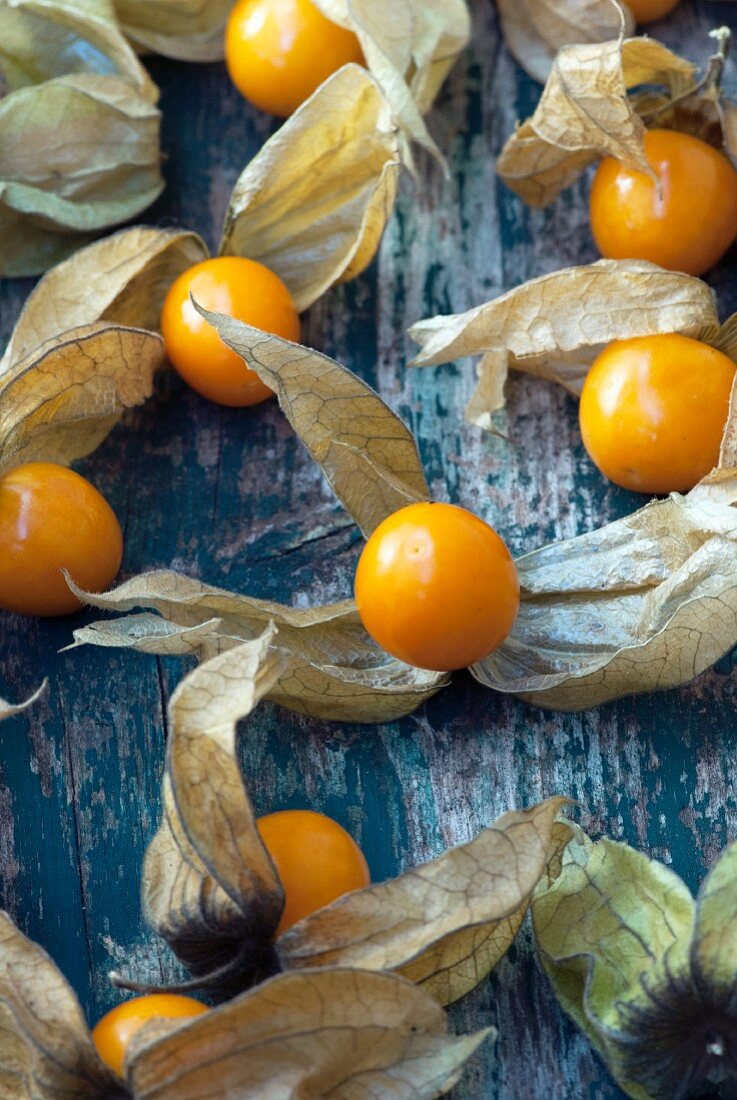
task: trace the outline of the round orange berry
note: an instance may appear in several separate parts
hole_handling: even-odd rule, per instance
[[[584,446],[595,464],[607,478],[626,489],[653,494],[688,491],[717,464],[736,366],[726,355],[702,342],[675,334],[640,337],[611,343],[598,355],[585,380],[580,403],[580,425]]]
[[[737,172],[721,152],[693,136],[678,131],[657,129],[646,132],[644,140],[645,155],[657,178],[657,182],[644,173],[625,166],[612,158],[601,160],[590,193],[590,224],[597,245],[603,257],[615,259],[643,259],[671,270],[700,275],[716,263],[737,237]]]
[[[215,329],[194,308],[190,295],[205,309],[225,314],[286,339],[299,342],[300,322],[290,294],[280,279],[264,265],[244,258],[225,256],[203,261],[182,273],[169,290],[162,309],[161,325],[166,351],[175,369],[190,386],[204,397],[225,406],[244,407],[259,403],[274,395],[273,391],[261,381],[238,354],[226,346]]]
[[[226,64],[231,79],[243,96],[263,111],[286,118],[335,71],[350,62],[362,63],[363,54],[356,36],[325,17],[310,0],[238,0],[231,13],[226,30],[225,47]]]
[[[284,889],[285,906],[276,935],[285,931],[297,922],[347,893],[366,886],[371,882],[368,867],[360,848],[342,826],[323,814],[305,810],[287,810],[266,815],[256,820],[259,834],[275,866]]]
[[[193,1018],[206,1012],[206,1006],[192,998],[174,994],[149,994],[124,1001],[102,1017],[92,1032],[92,1039],[103,1062],[119,1077],[123,1077],[125,1057],[129,1044],[137,1032],[150,1021],[157,1018],[168,1020]]]
[[[355,578],[355,594],[360,616],[367,631],[386,651],[410,665],[444,672],[464,667],[484,657],[502,642],[513,626],[519,606],[519,583],[514,563],[503,541],[488,524],[463,508],[443,503],[416,503],[401,509],[382,522],[369,538],[359,560]]]
[[[84,478],[68,468],[50,463],[35,462],[15,468],[0,478],[0,608],[34,616],[59,616],[78,610],[81,605],[68,586],[62,571],[67,570],[77,585],[88,591],[99,592],[110,586],[119,569],[123,550],[122,530],[114,513],[100,493]]]

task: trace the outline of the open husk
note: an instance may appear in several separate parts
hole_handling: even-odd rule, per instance
[[[445,1013],[425,991],[395,975],[339,968],[280,975],[242,995],[187,1022],[153,1019],[136,1034],[126,1054],[124,1083],[101,1063],[74,992],[46,953],[21,933],[6,913],[0,912],[0,1087],[3,1096],[17,1100],[199,1100],[204,1096],[237,1096],[242,1100],[284,1100],[312,1092],[342,1100],[432,1100],[448,1091],[461,1075],[464,1064],[493,1030],[458,1036],[449,1035]]]
[[[470,38],[470,17],[466,0],[315,0],[316,6],[329,18],[357,35],[368,67],[385,94],[404,137],[409,141],[416,141],[441,159],[441,154],[427,129],[424,119],[447,75]]]
[[[644,150],[644,135],[648,127],[681,129],[714,144],[735,160],[735,105],[722,95],[720,84],[730,32],[723,28],[714,33],[719,45],[702,80],[698,79],[696,67],[653,38],[635,37],[565,47],[559,51],[534,114],[518,126],[506,143],[497,162],[497,171],[506,184],[531,206],[547,206],[589,166],[607,155],[654,178]]]
[[[735,404],[732,400],[718,468],[689,493],[651,502],[632,515],[594,531],[526,554],[516,561],[522,589],[521,611],[510,635],[500,648],[472,668],[473,675],[487,686],[553,709],[585,709],[622,695],[677,686],[697,676],[737,644],[737,588],[732,581],[737,567]],[[424,367],[468,354],[481,354],[480,384],[469,405],[469,419],[490,428],[492,412],[502,405],[504,382],[509,367],[561,384],[578,395],[591,363],[603,345],[614,339],[674,332],[705,340],[736,359],[735,318],[719,327],[712,291],[703,281],[637,261],[603,261],[537,278],[468,313],[419,322],[410,332],[422,347],[413,364]]]
[[[45,270],[104,229],[130,219],[153,202],[164,186],[160,170],[158,92],[120,31],[108,0],[2,0],[0,7],[0,276],[34,275]]]
[[[565,801],[556,797],[529,809],[507,813],[468,842],[392,880],[350,893],[275,938],[284,903],[284,892],[277,873],[262,842],[238,762],[236,726],[261,700],[269,697],[285,658],[280,632],[271,623],[256,637],[202,663],[182,681],[170,700],[163,820],[146,856],[143,878],[143,907],[148,923],[164,938],[201,984],[241,988],[274,968],[303,971],[335,966],[394,972],[424,987],[436,1000],[448,1005],[475,987],[505,954],[517,933],[535,887],[570,838],[569,827],[558,818]]]
[[[590,1039],[625,1093],[637,1100],[686,1100],[690,1097],[729,1095],[737,1083],[737,1018],[733,998],[737,963],[733,931],[737,908],[736,876],[737,845],[733,844],[722,853],[695,898],[672,870],[625,845],[605,838],[594,843],[581,833],[564,852],[561,865],[539,889],[531,907],[539,955],[561,1005]]]
[[[375,79],[360,66],[351,64],[337,71],[289,118],[246,167],[232,191],[222,233],[220,253],[245,256],[263,263],[283,280],[301,312],[333,285],[357,276],[373,258],[394,204],[398,174],[402,164],[399,137],[389,104]]]

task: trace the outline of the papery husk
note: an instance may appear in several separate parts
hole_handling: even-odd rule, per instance
[[[69,584],[81,600],[106,611],[128,612],[140,607],[152,608],[158,615],[129,614],[120,619],[99,621],[74,631],[75,645],[91,644],[165,655],[195,655],[202,661],[260,633],[272,620],[279,628],[279,645],[286,658],[278,678],[267,694],[268,699],[299,713],[322,719],[371,723],[392,721],[413,711],[449,681],[447,676],[411,667],[387,655],[366,635],[352,601],[306,609],[294,608],[209,586],[180,574],[163,571],[141,575],[104,594],[86,593]]]
[[[319,352],[266,333],[226,315],[210,312],[194,305],[215,328],[225,344],[240,355],[265,384],[275,391],[283,412],[309,453],[320,465],[334,493],[367,537],[385,518],[399,508],[430,496],[414,436],[374,390],[350,370]]]
[[[221,60],[224,55],[224,36],[227,20],[235,0],[159,0],[155,4],[149,0],[114,0],[115,11],[123,31],[137,47],[177,60],[193,62],[208,62]]]
[[[146,854],[142,882],[143,912],[150,926],[163,937],[195,976],[243,969],[246,985],[263,963],[283,908],[283,890],[272,863],[260,839],[236,758],[236,725],[266,695],[278,676],[281,657],[273,645],[275,630],[269,625],[260,636],[205,662],[184,679],[170,699],[169,709],[163,821]]]
[[[154,201],[164,187],[160,166],[158,91],[119,31],[110,4],[103,0],[0,0],[0,76],[4,94],[0,98],[0,276],[34,275],[45,270],[105,228],[130,219]]]
[[[7,91],[12,92],[17,89],[73,74],[88,73],[103,76],[114,75],[137,87],[153,105],[158,97],[158,90],[132,49],[120,32],[111,0],[0,0],[0,68]]]
[[[535,887],[570,839],[570,828],[557,818],[566,800],[554,797],[529,809],[508,812],[466,844],[450,849],[432,861],[413,868],[394,879],[347,895],[299,922],[279,937],[275,947],[284,969],[338,965],[397,972],[425,989],[444,1006],[458,1000],[481,982],[509,949],[522,923]]]
[[[287,286],[299,311],[306,309],[332,285],[356,277],[371,262],[393,208],[401,159],[399,140],[389,104],[375,80],[361,67],[350,63],[336,72],[285,122],[243,171],[231,194],[219,251],[260,261],[277,274]]]
[[[517,128],[506,144],[497,162],[497,171],[506,184],[532,206],[546,206],[588,166],[606,155],[655,178],[644,152],[645,123],[638,109],[638,100],[627,95],[631,89],[642,85],[663,85],[668,100],[696,89],[696,67],[654,39],[638,37],[563,48],[557,57],[534,114]],[[653,118],[652,125],[663,125],[661,114]]]
[[[737,482],[733,468],[714,499],[708,480],[684,496],[675,493],[603,528],[525,555],[516,562],[522,588],[522,603],[515,627],[501,648],[470,669],[479,682],[500,691],[511,692],[536,705],[559,710],[587,709],[621,696],[676,687],[693,679],[731,650],[737,641],[737,511]]]
[[[448,1034],[446,1016],[427,993],[397,976],[336,968],[279,976],[240,997],[188,1021],[153,1019],[133,1037],[125,1056],[126,1085],[102,1065],[75,994],[47,954],[17,929],[7,914],[0,912],[0,1091],[9,1100],[200,1100],[204,1096],[236,1095],[242,1100],[283,1100],[308,1090],[317,1097],[329,1094],[337,1100],[430,1100],[448,1091],[460,1077],[464,1064],[494,1029],[456,1037]]]
[[[134,226],[82,250],[43,277],[27,300],[0,363],[0,471],[32,460],[68,464],[90,453],[99,445],[126,410],[141,403],[151,395],[154,373],[165,363],[162,338],[148,328],[157,326],[162,302],[172,280],[193,263],[208,256],[203,242],[193,233]],[[136,318],[147,328],[131,327]]]
[[[0,911],[0,1096],[12,1100],[125,1100],[126,1092],[101,1061],[95,1049],[80,1006],[74,992],[45,952],[17,929],[7,913]]]
[[[0,276],[36,275],[65,257],[99,231],[135,216],[154,201],[165,185],[160,170],[159,134],[161,114],[137,89],[118,77],[83,74],[60,77],[42,84],[19,89],[0,99]]]
[[[568,46],[604,42],[621,34],[628,35],[634,31],[635,19],[625,3],[618,4],[610,0],[496,0],[507,47],[521,67],[535,80],[543,82],[547,79],[559,51]]]
[[[565,799],[551,799],[529,810],[506,814],[475,839],[387,883],[354,892],[307,918],[273,941],[284,903],[281,884],[259,835],[236,755],[235,724],[269,693],[279,674],[282,639],[271,625],[255,641],[243,644],[202,664],[181,683],[171,700],[164,795],[164,820],[146,855],[143,878],[143,907],[148,923],[164,938],[201,984],[241,988],[278,961],[283,969],[309,970],[337,966],[397,973],[421,985],[443,1005],[456,1000],[478,984],[509,948],[525,915],[533,889],[570,838],[570,829],[557,818]]]
[[[604,838],[595,844],[583,837],[566,848],[560,869],[541,885],[532,903],[533,923],[541,960],[562,1007],[586,1033],[627,1095],[640,1100],[681,1100],[709,1095],[730,1095],[737,1083],[737,1017],[733,995],[737,964],[733,933],[737,904],[737,845],[728,846],[702,885],[696,900],[672,870],[625,845]]]
[[[94,450],[110,432],[126,409],[139,404],[151,395],[153,374],[164,363],[163,344],[160,337],[151,332],[98,322],[66,332],[7,368],[0,376],[0,473],[27,462],[42,461],[66,465]]]
[[[208,258],[208,250],[199,236],[188,231],[137,226],[122,230],[82,249],[47,273],[27,298],[0,363],[0,374],[12,363],[28,355],[44,343],[71,329],[101,321],[156,331],[164,299],[172,282],[187,268]]]
[[[481,355],[478,386],[466,413],[471,422],[488,429],[492,426],[491,414],[504,406],[504,386],[509,368],[559,383],[578,396],[591,363],[606,344],[615,339],[677,332],[697,338],[705,328],[719,329],[714,294],[704,282],[692,276],[668,271],[641,260],[602,260],[593,264],[565,269],[532,280],[464,313],[435,317],[415,323],[408,332],[421,348],[409,365],[417,367],[433,366],[471,355]]]
[[[463,1065],[494,1029],[456,1037],[448,1035],[445,1015],[425,992],[393,975],[337,969],[281,975],[170,1034],[155,1026],[141,1030],[132,1045],[127,1063],[127,1076],[136,1100],[198,1100],[211,1093],[215,1081],[220,1095],[237,1097],[241,1100],[282,1100],[310,1095],[345,1100],[428,1100],[446,1093],[459,1080]]]
[[[419,143],[442,160],[442,156],[427,129],[423,117],[429,111],[445,78],[470,38],[470,16],[465,0],[315,0],[316,6],[329,18],[357,35],[369,69],[380,85],[406,138]]]

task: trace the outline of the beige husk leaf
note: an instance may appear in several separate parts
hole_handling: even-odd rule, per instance
[[[156,87],[119,30],[111,0],[0,0],[0,66],[8,91],[71,74],[85,72],[105,76],[114,74],[140,89],[153,104],[159,96]]]
[[[559,710],[589,709],[615,697],[678,686],[701,674],[737,644],[737,471],[733,455],[728,467],[717,470],[685,496],[677,494],[649,504],[632,515],[593,532],[529,553],[516,561],[522,589],[522,603],[514,629],[501,648],[470,670],[481,683],[500,691],[514,693],[535,704]],[[735,432],[733,403],[731,432]]]
[[[282,638],[271,625],[258,638],[207,661],[185,678],[171,699],[164,796],[164,820],[146,855],[143,878],[143,908],[148,921],[202,984],[247,984],[274,960],[273,945],[283,970],[339,966],[398,973],[422,986],[439,1002],[449,1004],[475,987],[497,963],[515,938],[535,886],[568,841],[571,831],[557,816],[566,800],[555,797],[529,810],[508,813],[468,843],[389,882],[356,891],[294,926],[272,945],[284,902],[281,885],[260,838],[236,756],[236,723],[268,695],[280,672]]]
[[[414,436],[378,395],[362,379],[336,361],[309,348],[272,336],[223,314],[197,309],[215,328],[226,345],[242,356],[263,382],[275,391],[283,412],[310,454],[321,466],[335,494],[367,537],[384,518],[403,506],[430,497]]]
[[[388,103],[375,80],[359,65],[347,65],[334,74],[291,116],[248,165],[233,188],[223,229],[220,252],[245,256],[264,263],[284,281],[299,311],[306,309],[332,285],[356,277],[372,260],[393,207],[401,157],[397,132]]]
[[[126,1085],[111,1074],[99,1059],[76,995],[46,953],[17,929],[7,914],[0,911],[0,1094],[10,1100],[200,1100],[205,1095],[236,1095],[243,1100],[283,1100],[309,1093],[341,1100],[430,1100],[447,1092],[460,1077],[464,1064],[494,1029],[456,1037],[448,1034],[445,1014],[426,992],[395,975],[337,968],[278,976],[245,994],[188,1022],[153,1020],[137,1033],[126,1054]]]
[[[155,4],[148,0],[114,0],[114,7],[123,31],[136,46],[178,60],[194,62],[207,62],[221,60],[224,54],[224,29],[235,0],[159,0]]]
[[[430,1100],[447,1092],[459,1079],[465,1063],[493,1029],[456,1037],[448,1034],[445,1014],[424,991],[393,975],[338,969],[281,975],[171,1033],[156,1027],[143,1029],[133,1044],[126,1064],[128,1080],[136,1100],[198,1100],[211,1093],[214,1081],[222,1094],[242,1100],[289,1100],[309,1096],[348,1100]]]
[[[425,988],[440,1004],[450,1004],[465,995],[484,979],[510,947],[523,920],[535,887],[570,839],[570,828],[557,817],[566,799],[553,798],[529,809],[506,813],[468,843],[449,850],[431,862],[415,867],[395,879],[353,892],[293,926],[277,940],[276,949],[283,969],[338,965],[396,972]]]
[[[170,285],[184,270],[208,257],[207,247],[197,235],[187,231],[138,226],[122,230],[82,249],[47,273],[27,298],[0,363],[0,373],[11,363],[23,358],[47,341],[70,329],[100,321],[152,330],[158,329],[161,307]]]
[[[626,4],[618,4],[611,0],[496,0],[507,47],[520,65],[533,79],[544,82],[548,77],[559,50],[569,46],[603,42],[613,38],[619,34],[629,34],[634,30],[635,21]]]
[[[43,461],[67,464],[88,454],[98,446],[118,421],[125,409],[139,404],[151,395],[153,374],[163,361],[163,345],[160,337],[151,332],[100,322],[71,330],[50,341],[0,374],[0,473],[26,462]]]
[[[314,0],[328,18],[354,32],[358,37],[369,69],[380,85],[406,138],[416,141],[440,158],[439,152],[424,123],[423,116],[429,111],[445,78],[470,38],[470,16],[465,0]]]
[[[638,110],[638,100],[628,97],[629,90],[640,85],[664,85],[669,99],[696,88],[695,66],[673,53],[655,39],[642,37],[569,47],[560,50],[534,114],[517,128],[506,144],[497,162],[497,171],[506,184],[532,206],[545,206],[572,183],[586,166],[605,156],[611,156],[629,166],[655,177],[644,155],[645,124]],[[653,125],[664,125],[663,115],[653,115]]]
[[[83,592],[70,584],[81,600],[106,611],[128,612],[139,607],[151,608],[159,614],[130,614],[116,620],[103,620],[75,630],[75,643],[128,648],[151,654],[178,655],[194,654],[202,661],[261,633],[270,621],[279,629],[279,645],[285,659],[278,678],[267,694],[268,700],[316,718],[371,723],[393,720],[410,713],[447,683],[449,677],[407,666],[379,649],[365,633],[352,601],[313,608],[294,608],[215,588],[179,574],[161,571],[131,579],[110,592],[101,595]]]
[[[23,935],[14,925],[7,913],[0,911],[0,1095],[11,1100],[84,1100],[123,1100],[124,1093],[99,1058],[91,1039],[79,1002],[69,985],[43,950]]]
[[[719,327],[713,293],[704,282],[692,276],[667,271],[642,260],[602,260],[590,265],[565,269],[532,280],[462,314],[435,317],[413,324],[408,333],[421,347],[409,366],[432,366],[470,355],[483,355],[478,369],[479,384],[466,413],[471,422],[487,429],[491,427],[491,414],[504,406],[504,385],[509,368],[557,382],[578,395],[589,368],[602,346],[615,339],[674,332],[695,336],[705,327]]]
[[[101,230],[131,218],[152,202],[162,190],[159,141],[160,115],[155,105],[158,92],[118,29],[111,6],[104,0],[0,0],[0,81],[6,94],[0,96],[0,276],[37,274],[47,269]]]
[[[142,882],[143,910],[147,921],[196,975],[206,975],[218,968],[243,962],[246,973],[252,972],[274,934],[283,906],[283,889],[260,839],[236,758],[236,726],[270,690],[279,675],[281,657],[273,645],[275,629],[268,625],[261,635],[203,663],[184,679],[170,699],[164,797],[164,819],[145,857]]]

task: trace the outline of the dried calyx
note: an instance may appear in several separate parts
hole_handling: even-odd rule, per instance
[[[604,839],[594,844],[582,834],[565,852],[560,867],[547,883],[542,883],[533,902],[533,923],[542,961],[561,1004],[594,1043],[626,1094],[640,1100],[700,1100],[705,1096],[729,1098],[737,1094],[737,1009],[734,992],[737,963],[733,931],[737,907],[737,844],[726,848],[694,899],[682,881],[670,869],[623,844]]]
[[[681,129],[717,146],[734,161],[737,156],[737,106],[721,93],[721,77],[731,34],[726,27],[713,32],[718,48],[701,80],[694,65],[653,38],[621,38],[590,45],[574,45],[559,51],[535,112],[509,138],[496,164],[502,180],[532,206],[546,206],[579,177],[583,170],[602,157],[611,156],[629,167],[653,174],[644,151],[644,135],[648,127]]]
[[[143,879],[143,906],[148,923],[165,939],[194,975],[193,987],[242,988],[274,968],[299,971],[338,966],[397,973],[421,985],[444,1005],[458,999],[484,978],[511,944],[527,909],[533,889],[570,836],[568,826],[557,818],[565,800],[553,798],[529,810],[508,813],[465,845],[390,881],[355,891],[303,920],[274,939],[284,904],[283,887],[260,836],[237,760],[236,724],[273,689],[284,665],[278,635],[271,625],[259,636],[203,663],[181,682],[170,702],[163,822],[146,856]]]
[[[585,709],[622,695],[685,684],[731,650],[737,640],[737,527],[735,508],[737,480],[736,411],[733,395],[717,467],[688,493],[651,502],[628,517],[581,536],[533,551],[516,560],[523,596],[514,630],[503,645],[471,671],[486,686],[556,709]],[[675,332],[706,341],[737,362],[736,318],[719,325],[712,290],[700,280],[640,261],[602,261],[540,277],[464,314],[436,317],[418,323],[409,332],[422,347],[413,365],[429,366],[471,354],[481,354],[479,385],[468,407],[469,420],[490,428],[493,412],[501,407],[509,368],[559,383],[578,395],[589,368],[602,346],[615,339]]]
[[[47,461],[66,465],[90,453],[101,443],[127,409],[140,404],[151,394],[154,374],[164,363],[162,339],[151,329],[170,280],[203,251],[197,236],[183,232],[135,229],[122,232],[79,253],[49,273],[29,297],[0,363],[0,473],[28,461]],[[80,286],[87,288],[84,295],[78,293]]]
[[[134,1036],[125,1058],[125,1082],[114,1076],[100,1060],[75,995],[49,957],[15,927],[7,914],[0,912],[0,1089],[15,1100],[117,1100],[197,1100],[216,1085],[219,1095],[236,1095],[244,1100],[300,1095],[307,1088],[340,1100],[430,1100],[446,1092],[459,1079],[465,1063],[491,1033],[491,1029],[459,1037],[448,1035],[445,1014],[427,993],[396,975],[336,968],[280,976],[186,1023],[153,1019]]]
[[[109,0],[2,0],[0,14],[0,276],[40,274],[102,230],[132,218],[152,203],[165,186],[160,170],[158,91],[121,33]]]
[[[626,3],[618,3],[611,0],[558,0],[554,5],[544,0],[497,0],[502,27],[508,49],[526,72],[541,83],[546,80],[559,50],[569,46],[605,42],[620,34],[631,34],[636,23]]]

